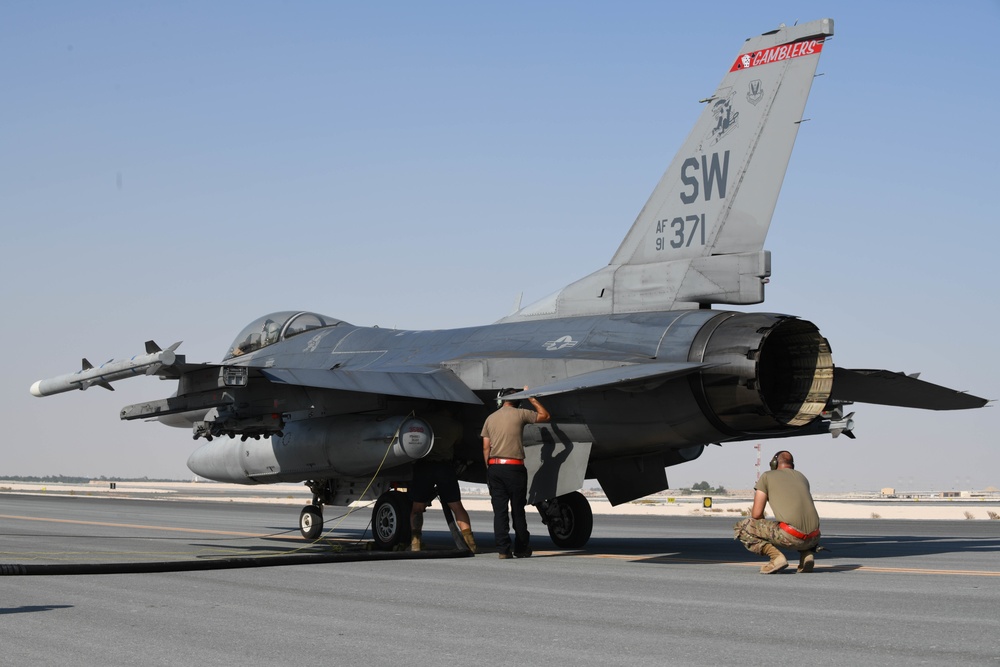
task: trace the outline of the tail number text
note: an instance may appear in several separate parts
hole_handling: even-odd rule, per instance
[[[655,239],[655,248],[657,252],[670,248],[677,249],[689,247],[693,244],[704,246],[706,242],[705,233],[705,214],[700,214],[661,220],[657,222],[656,231],[658,235]]]

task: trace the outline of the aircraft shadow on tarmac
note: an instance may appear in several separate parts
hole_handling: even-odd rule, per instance
[[[830,556],[841,558],[859,558],[872,559],[957,553],[1000,553],[1000,537],[975,539],[919,536],[900,536],[838,536],[824,537],[821,544],[829,549]]]
[[[289,543],[281,545],[228,545],[191,543],[191,547],[201,548],[212,551],[193,555],[196,559],[217,559],[223,556],[230,558],[275,555],[293,555],[328,554],[334,551],[365,551],[363,545],[350,543],[346,544],[332,543],[321,540],[316,542],[310,543],[301,542],[297,545]]]
[[[875,564],[879,560],[931,555],[974,553],[1000,553],[1000,538],[969,539],[916,536],[831,536],[822,538],[821,545],[822,549],[817,556],[817,572],[844,572]],[[761,563],[761,558],[744,550],[740,544],[730,539],[700,538],[664,539],[662,540],[640,540],[618,539],[593,540],[584,553],[590,552],[620,555],[645,554],[661,550],[663,555],[640,557],[637,561],[647,563]]]
[[[531,540],[537,558],[580,556],[635,556],[637,562],[660,563],[759,563],[760,557],[748,552],[731,537],[603,537],[592,538],[582,550],[562,550],[552,546],[544,536]],[[838,571],[857,569],[863,564],[844,564],[843,560],[871,560],[955,553],[1000,553],[1000,537],[977,539],[902,535],[882,536],[869,536],[828,534],[823,537],[817,561],[827,570]],[[244,545],[228,543],[224,546],[229,551],[285,553],[292,551],[303,553],[329,552],[331,547],[352,550],[361,547],[372,538],[368,530],[349,529],[326,532],[320,539],[310,543],[297,536],[278,534]],[[450,549],[454,545],[449,531],[424,530],[424,542],[427,549]],[[481,554],[495,553],[491,536],[477,534]],[[191,543],[196,547],[219,548],[219,543]]]
[[[690,562],[759,563],[761,558],[747,551],[733,538],[672,538],[667,536],[660,538],[592,538],[584,549],[548,552],[542,545],[535,546],[536,555],[543,558],[582,555],[635,556],[638,562]],[[844,536],[830,535],[823,538],[817,561],[830,570],[855,570],[863,564],[849,564],[841,561],[872,560],[957,553],[1000,553],[1000,537],[975,539],[917,536]],[[425,541],[431,545],[448,543],[448,533],[429,533],[425,532]],[[485,552],[491,551],[490,545],[486,545]]]
[[[25,606],[6,608],[0,608],[0,615],[9,614],[16,614],[49,611],[72,608],[74,605],[28,605],[30,606]]]
[[[216,542],[192,542],[189,546],[207,549],[221,549],[233,556],[242,554],[250,555],[267,553],[274,554],[287,554],[292,553],[305,554],[328,553],[333,549],[354,551],[366,549],[365,539],[371,540],[370,531],[348,530],[328,531],[312,542],[298,536],[298,531],[283,533],[278,527],[275,534],[258,538],[252,543],[244,543],[220,541]],[[198,557],[205,558],[217,558],[219,553],[209,553]],[[445,538],[448,534],[442,534]]]

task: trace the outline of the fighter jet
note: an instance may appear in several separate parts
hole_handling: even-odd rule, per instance
[[[858,402],[940,410],[982,407],[988,401],[886,370],[850,370],[834,365],[830,345],[815,324],[788,314],[738,312],[719,308],[763,303],[771,256],[763,245],[821,53],[834,33],[832,19],[771,30],[744,43],[680,149],[608,264],[552,295],[488,325],[450,330],[419,331],[361,327],[315,312],[277,311],[251,322],[236,337],[220,363],[188,363],[174,345],[164,350],[150,340],[143,355],[94,367],[85,359],[79,372],[35,383],[30,392],[39,397],[143,375],[178,380],[174,395],[122,408],[121,419],[149,419],[189,429],[201,445],[189,457],[188,468],[206,479],[243,484],[305,482],[313,501],[299,512],[302,536],[315,539],[322,531],[324,506],[372,499],[375,545],[388,549],[409,540],[408,503],[397,487],[410,479],[412,464],[436,447],[453,446],[463,481],[484,482],[480,429],[503,388],[530,386],[506,399],[543,398],[553,421],[525,428],[530,497],[557,546],[577,549],[589,540],[593,520],[588,502],[579,491],[587,479],[596,479],[613,505],[669,488],[665,469],[698,458],[709,444],[813,434],[852,435],[854,413],[844,416],[843,406]]]

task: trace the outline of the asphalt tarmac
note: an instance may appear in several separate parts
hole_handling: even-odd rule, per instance
[[[762,560],[731,539],[734,517],[595,516],[594,537],[583,551],[554,550],[537,515],[528,514],[534,557],[501,561],[491,549],[474,557],[457,557],[440,511],[429,513],[424,530],[430,551],[416,559],[406,553],[366,559],[370,512],[362,509],[339,521],[335,508],[327,508],[327,532],[317,544],[303,542],[297,531],[298,508],[280,505],[0,495],[0,563],[5,564],[0,605],[0,665],[277,665],[327,663],[357,665],[689,665],[1000,664],[1000,521],[827,520],[814,574],[758,575]],[[19,574],[29,566],[101,566],[111,570],[162,563],[178,568],[231,561],[230,569],[122,574]],[[476,511],[471,515],[478,542],[486,548],[491,544],[491,516]],[[306,564],[241,567],[275,557],[325,560]]]

